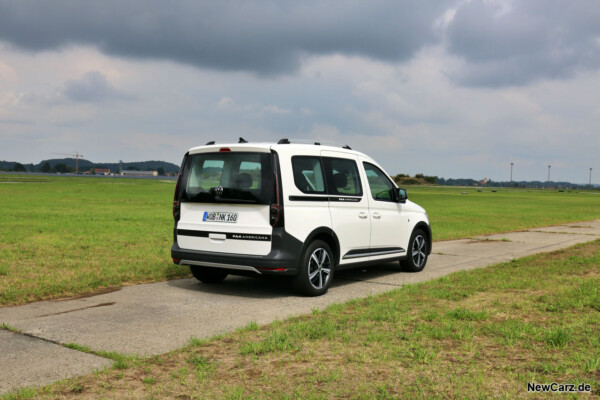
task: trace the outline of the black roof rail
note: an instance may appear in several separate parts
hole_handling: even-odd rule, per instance
[[[302,144],[324,145],[329,146],[340,147],[345,149],[352,150],[350,146],[348,145],[343,145],[335,143],[313,141],[301,139],[294,139],[282,138],[276,143],[279,144],[291,144],[292,142]]]
[[[238,143],[248,143],[248,141],[241,137],[239,137],[239,139]]]
[[[214,145],[215,143],[215,141],[210,141],[205,144],[206,145]]]

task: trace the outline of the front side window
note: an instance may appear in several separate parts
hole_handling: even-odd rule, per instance
[[[294,156],[292,159],[292,164],[295,186],[304,193],[325,194],[325,184],[320,157],[312,156]]]
[[[372,197],[376,200],[385,201],[394,201],[393,192],[395,188],[394,184],[389,179],[384,172],[374,165],[367,162],[363,163]]]
[[[323,159],[328,177],[329,194],[341,195],[362,196],[362,189],[357,166],[355,161],[348,159],[325,157]]]
[[[272,168],[272,158],[270,153],[230,152],[220,152],[218,153],[203,153],[191,155],[186,163],[184,174],[184,190],[182,194],[182,201],[197,202],[257,203],[262,204],[270,204],[273,189]]]

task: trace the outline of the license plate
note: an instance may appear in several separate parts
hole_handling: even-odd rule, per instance
[[[213,222],[237,223],[238,213],[226,212],[204,212],[203,221]]]

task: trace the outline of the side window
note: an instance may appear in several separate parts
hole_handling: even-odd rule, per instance
[[[320,157],[312,156],[294,156],[292,159],[292,164],[295,186],[304,193],[310,193],[325,194],[325,184]]]
[[[393,201],[393,196],[392,194],[395,187],[383,171],[382,171],[377,167],[369,163],[363,163],[372,197],[376,200],[385,201]]]
[[[349,159],[333,158],[325,157],[323,158],[328,178],[329,194],[360,196],[362,195],[362,188],[358,172],[358,169],[355,161]]]

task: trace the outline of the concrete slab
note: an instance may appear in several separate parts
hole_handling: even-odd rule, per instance
[[[112,361],[102,358],[70,349],[42,340],[7,331],[0,331],[0,394],[9,392],[25,386],[43,385],[74,376],[85,374],[111,365]]]
[[[600,220],[596,220],[592,221],[588,221],[576,223],[572,223],[558,226],[554,226],[539,228],[532,229],[531,231],[536,232],[554,232],[563,233],[584,234],[596,236],[600,236],[598,232],[600,231]]]
[[[241,277],[229,277],[220,285],[202,284],[193,279],[188,279],[126,287],[118,291],[85,298],[39,302],[17,307],[0,308],[0,323],[7,323],[30,335],[59,343],[75,343],[87,346],[94,350],[116,351],[121,353],[146,355],[163,353],[184,346],[191,337],[207,337],[236,329],[252,321],[262,324],[292,316],[311,312],[315,308],[322,309],[328,305],[383,292],[411,283],[433,279],[456,271],[477,268],[545,251],[549,251],[592,240],[600,235],[600,220],[583,223],[577,229],[572,225],[545,228],[543,232],[517,232],[435,243],[427,268],[423,272],[415,274],[399,272],[396,264],[384,264],[370,268],[338,272],[327,295],[316,298],[295,297],[287,282],[276,280],[264,280]],[[8,362],[26,365],[32,361],[25,351],[7,360],[7,355],[0,351],[0,366]],[[54,364],[57,370],[62,371],[67,362],[57,357]],[[4,374],[0,374],[0,382],[5,381]]]

